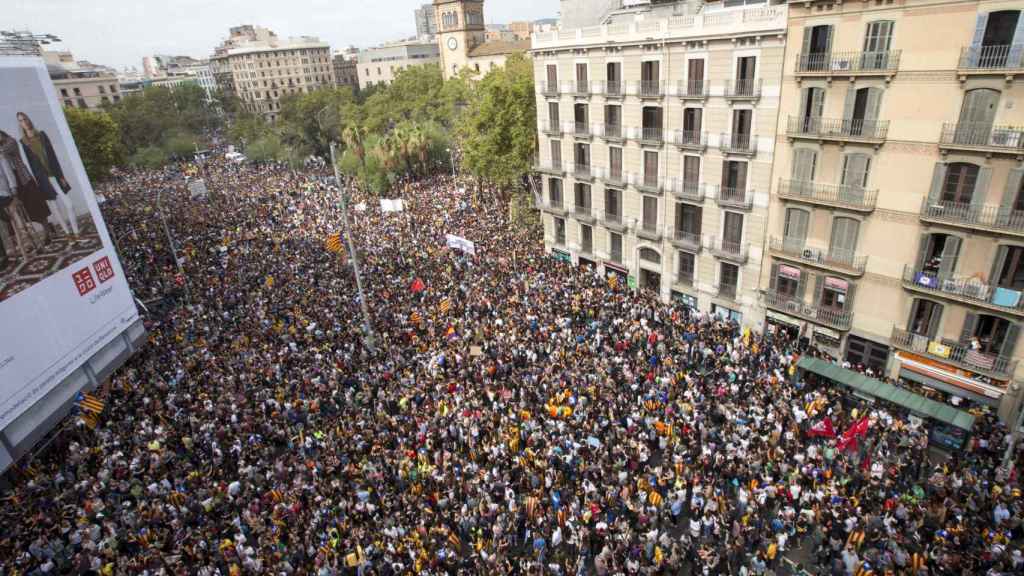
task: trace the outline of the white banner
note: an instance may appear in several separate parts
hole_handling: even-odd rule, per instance
[[[0,60],[0,82],[4,95],[0,102],[0,198],[4,190],[14,190],[20,206],[12,213],[12,203],[1,209],[20,216],[0,225],[0,240],[10,262],[0,272],[0,402],[0,428],[9,424],[136,320],[138,312],[60,106],[55,90],[41,58],[11,57]],[[46,237],[47,224],[52,224],[59,234]]]
[[[446,243],[449,248],[459,249],[470,254],[475,255],[475,243],[464,238],[450,234],[446,234]]]
[[[404,208],[404,204],[402,199],[396,199],[392,200],[386,199],[380,199],[380,205],[382,212],[401,212]]]

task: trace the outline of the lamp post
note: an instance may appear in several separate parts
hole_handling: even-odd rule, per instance
[[[452,168],[452,172],[453,180],[456,176],[455,164],[454,159],[453,150],[449,147],[450,148],[446,148],[446,150],[449,154],[450,158],[450,163]]]
[[[181,262],[177,254],[174,240],[162,208],[162,198],[163,186],[157,190],[157,208],[169,245],[173,257],[180,276],[181,276],[186,293],[187,301],[190,307],[192,303],[189,283]]]

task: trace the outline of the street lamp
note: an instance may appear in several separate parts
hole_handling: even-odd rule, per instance
[[[173,257],[184,285],[186,292],[186,296],[190,306],[192,302],[189,283],[181,262],[177,254],[174,240],[162,209],[162,197],[163,187],[159,187],[157,193],[157,208],[170,248]]]
[[[449,147],[450,148],[446,148],[446,150],[449,154],[450,158],[450,162],[452,169],[452,175],[454,179],[456,176],[454,157],[452,149]]]

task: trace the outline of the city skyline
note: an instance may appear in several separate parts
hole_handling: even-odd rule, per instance
[[[282,3],[267,0],[211,2],[207,0],[182,0],[172,3],[147,3],[145,7],[122,0],[107,0],[89,5],[89,10],[74,10],[80,4],[67,0],[17,0],[4,27],[57,35],[63,41],[52,45],[50,49],[72,51],[76,58],[121,69],[133,67],[141,70],[143,56],[157,54],[185,55],[207,59],[226,36],[230,27],[249,23],[271,29],[280,37],[315,36],[337,50],[353,45],[362,48],[416,35],[413,11],[427,0],[382,0],[377,5],[384,9],[369,11],[354,10],[352,1],[306,0]],[[557,0],[523,0],[515,3],[488,3],[485,13],[488,24],[558,17]],[[165,32],[153,35],[153,28],[160,26]],[[173,28],[160,25],[173,22]]]

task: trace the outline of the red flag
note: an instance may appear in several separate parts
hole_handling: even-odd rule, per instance
[[[830,417],[825,417],[824,419],[813,425],[808,430],[808,436],[814,437],[815,436],[824,436],[830,438],[834,438],[836,435]]]
[[[416,277],[410,288],[411,292],[416,293],[420,292],[425,290],[425,285],[423,281],[418,277]]]
[[[846,430],[837,444],[837,448],[842,451],[847,449],[856,450],[858,446],[857,437],[865,437],[868,429],[868,416],[863,416]]]
[[[848,432],[856,436],[865,437],[868,429],[868,417],[865,415],[856,422],[851,428]]]

